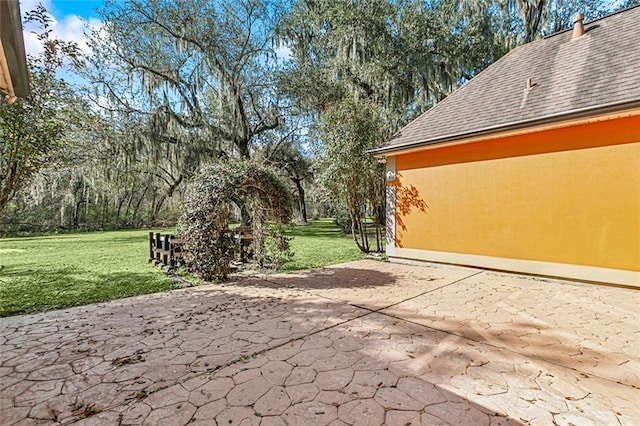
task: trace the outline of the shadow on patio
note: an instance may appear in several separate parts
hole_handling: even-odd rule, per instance
[[[350,299],[363,290],[362,299],[374,301],[378,297],[399,302],[429,284],[434,291],[446,284],[444,273],[380,264],[373,271],[358,264],[311,272],[308,280],[297,275],[268,277],[269,282],[252,279],[236,284],[210,285],[29,316],[2,319],[2,406],[4,422],[51,420],[66,424],[87,416],[96,423],[231,424],[328,424],[338,419],[347,424],[479,424],[566,423],[569,419],[608,423],[637,416],[638,398],[629,393],[629,387],[594,378],[577,377],[576,371],[377,312],[322,295],[325,290]],[[448,327],[460,329],[469,325],[451,317]]]

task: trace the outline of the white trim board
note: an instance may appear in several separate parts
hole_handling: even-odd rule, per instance
[[[488,256],[421,250],[395,247],[394,254],[390,257],[394,258],[443,263],[478,267],[506,271],[517,272],[556,277],[630,286],[640,288],[640,272],[580,265],[494,257]]]
[[[386,252],[387,256],[395,256],[396,223],[395,215],[396,213],[396,186],[391,184],[396,180],[396,161],[395,157],[388,157],[386,164],[386,228]]]

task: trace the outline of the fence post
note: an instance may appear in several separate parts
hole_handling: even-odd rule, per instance
[[[161,260],[161,255],[160,250],[162,246],[161,239],[161,235],[160,233],[156,233],[155,236],[155,257],[158,262],[162,261]]]
[[[163,236],[159,238],[162,238],[162,264],[166,267],[169,263],[169,240],[168,235],[164,234],[166,235]]]
[[[150,232],[149,233],[149,251],[150,253],[149,262],[152,262],[154,258],[154,236],[152,231]]]
[[[174,237],[176,236],[171,235],[166,237],[170,238],[169,239],[169,258],[170,266],[171,268],[175,268],[176,260],[175,262]]]

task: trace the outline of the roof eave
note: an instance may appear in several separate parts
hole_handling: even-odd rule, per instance
[[[578,119],[587,117],[598,114],[612,113],[640,107],[640,99],[626,101],[583,108],[531,119],[492,126],[468,132],[448,135],[420,141],[377,148],[368,152],[377,157],[382,157],[396,152],[452,142],[457,140],[488,136],[492,134],[523,129],[525,128],[555,123],[573,119]]]
[[[29,83],[28,68],[26,59],[20,14],[19,3],[16,1],[0,1],[0,37],[1,43],[0,60],[6,72],[7,86],[5,95],[23,97],[29,96]]]

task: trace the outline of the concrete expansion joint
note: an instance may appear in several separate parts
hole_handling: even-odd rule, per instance
[[[423,296],[453,285],[484,273],[487,271],[481,270],[483,271],[476,272],[467,276],[435,288],[421,293],[411,297],[402,300],[379,309],[372,310],[372,312],[381,313],[381,311],[388,309],[406,302]]]

